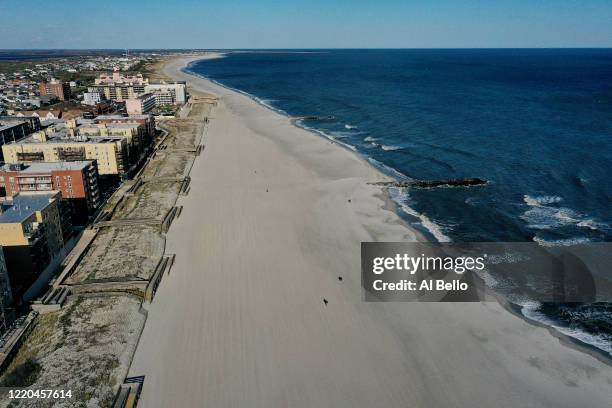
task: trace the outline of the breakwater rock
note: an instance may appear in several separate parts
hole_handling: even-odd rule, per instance
[[[488,181],[478,178],[466,178],[464,179],[432,180],[419,180],[401,181],[379,182],[369,183],[369,184],[387,187],[402,187],[425,188],[436,188],[459,187],[469,187],[473,186],[486,185]]]
[[[294,117],[293,120],[312,121],[326,121],[335,120],[335,116],[301,116],[299,117]]]

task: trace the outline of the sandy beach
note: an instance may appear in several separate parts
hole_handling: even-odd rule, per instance
[[[531,325],[494,302],[462,304],[363,303],[360,284],[360,242],[365,241],[409,241],[419,238],[388,206],[380,189],[367,183],[387,178],[354,153],[292,124],[290,119],[262,106],[246,96],[180,71],[189,61],[203,57],[173,58],[162,68],[165,75],[187,82],[192,89],[219,97],[204,135],[205,150],[192,166],[190,194],[178,200],[184,209],[168,233],[166,252],[177,254],[171,273],[164,278],[153,302],[129,374],[145,376],[141,405],[149,407],[607,407],[612,399],[612,368],[599,359],[567,345],[541,327]]]

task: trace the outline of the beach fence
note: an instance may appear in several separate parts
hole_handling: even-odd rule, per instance
[[[160,283],[162,278],[167,271],[168,274],[174,262],[175,258],[175,254],[169,254],[163,256],[158,263],[156,267],[152,278],[149,282],[146,288],[145,293],[145,301],[151,302]]]
[[[18,318],[11,326],[8,331],[4,333],[0,339],[0,372],[4,372],[9,365],[23,343],[34,326],[34,322],[39,313],[35,311],[31,311],[28,315]]]

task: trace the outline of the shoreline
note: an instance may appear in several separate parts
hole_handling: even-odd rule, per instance
[[[399,174],[393,167],[388,173],[374,164],[353,147],[336,140],[331,136],[322,131],[297,124],[299,119],[291,116],[282,110],[271,106],[263,102],[256,96],[235,88],[230,87],[210,78],[205,77],[189,70],[190,65],[202,59],[225,58],[227,53],[216,51],[212,57],[207,55],[202,58],[193,59],[184,66],[181,71],[192,76],[203,79],[230,91],[238,93],[247,97],[259,105],[273,112],[289,119],[296,128],[302,129],[316,136],[332,141],[332,143],[354,155],[366,165],[379,172],[383,176],[395,180],[401,180],[390,173],[395,172]],[[554,326],[525,316],[522,311],[523,306],[510,302],[502,295],[487,287],[498,303],[510,313],[535,326],[547,329],[551,335],[567,346],[585,353],[612,367],[612,357],[608,352],[577,338],[564,333]],[[418,242],[443,242],[451,239],[444,235],[437,237],[438,231],[431,231],[424,226],[424,232],[417,227],[412,225],[400,215],[399,211],[403,212],[408,216],[424,222],[421,215],[411,208],[412,214],[393,198],[388,187],[383,187],[378,196],[384,203],[383,208],[397,214],[399,222],[414,233]]]
[[[181,405],[240,406],[446,406],[575,406],[588,401],[595,408],[609,399],[610,367],[583,352],[562,344],[545,329],[510,313],[497,302],[469,304],[375,304],[362,302],[357,248],[360,241],[417,239],[387,206],[381,189],[366,184],[382,176],[366,159],[347,149],[330,149],[330,141],[292,125],[290,121],[247,97],[180,70],[186,63],[203,57],[174,58],[164,65],[164,73],[204,93],[219,96],[205,135],[206,149],[193,168],[190,196],[181,198],[183,213],[168,234],[168,246],[177,254],[172,273],[163,280],[149,311],[149,316],[129,374],[146,376],[143,397],[145,406]],[[330,300],[329,306],[321,304],[321,295]],[[474,391],[474,380],[481,385]]]
[[[181,70],[185,74],[205,80],[230,91],[238,93],[247,97],[259,105],[269,110],[290,120],[293,126],[303,130],[323,139],[327,140],[350,153],[377,172],[383,177],[389,180],[400,180],[399,175],[406,177],[395,169],[386,166],[382,163],[378,166],[370,161],[369,158],[361,154],[354,146],[348,145],[338,140],[322,131],[296,123],[302,119],[293,117],[282,110],[271,106],[265,103],[258,97],[242,90],[225,85],[213,79],[202,76],[194,72],[189,71],[189,66],[197,61],[205,59],[225,58],[228,53],[222,52],[212,52],[213,55],[205,54],[199,57],[189,58],[189,60]],[[416,226],[412,225],[399,214],[399,209],[410,217],[425,223],[431,222],[422,218],[424,216],[411,209],[412,214],[402,208],[401,204],[394,200],[389,187],[382,187],[379,196],[385,204],[383,208],[396,213],[399,219],[399,223],[403,225],[414,233],[418,242],[442,242],[449,239],[440,231],[430,231],[427,227],[423,226],[423,231]],[[384,171],[386,167],[389,171]]]

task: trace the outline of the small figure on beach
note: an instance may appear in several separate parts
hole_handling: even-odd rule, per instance
[[[328,302],[328,300],[324,298],[323,299],[324,305],[327,306]]]
[[[344,280],[343,279],[342,276],[339,276],[338,279],[340,281]]]
[[[269,192],[268,188],[267,190],[266,188],[266,192]]]

